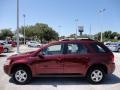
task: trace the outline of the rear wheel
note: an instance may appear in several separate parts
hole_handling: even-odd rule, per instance
[[[87,75],[87,78],[90,83],[95,84],[101,83],[104,79],[105,77],[105,73],[103,69],[101,68],[94,68],[90,69]]]
[[[31,47],[31,45],[28,45],[28,47]]]
[[[15,69],[15,71],[13,73],[12,77],[15,83],[18,84],[25,84],[29,83],[32,77],[32,76],[29,70],[25,68],[19,68]]]
[[[119,47],[118,52],[120,52],[120,48]]]

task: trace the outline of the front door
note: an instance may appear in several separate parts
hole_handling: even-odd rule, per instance
[[[63,73],[63,45],[61,44],[55,44],[51,45],[41,51],[40,53],[43,53],[43,57],[41,58],[39,58],[38,63],[36,65],[36,70],[38,74],[58,74]]]

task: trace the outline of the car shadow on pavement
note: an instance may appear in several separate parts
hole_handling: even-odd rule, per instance
[[[113,74],[112,75],[108,75],[105,79],[106,80],[102,83],[105,84],[113,84],[120,83],[120,77],[117,76]]]
[[[45,77],[43,78],[34,78],[33,82],[29,84],[32,85],[52,85],[56,87],[58,85],[88,85],[89,84],[86,80],[85,78],[77,77],[46,77],[48,78]]]
[[[52,86],[57,87],[57,85],[92,85],[89,83],[88,82],[86,79],[87,78],[79,77],[38,77],[40,78],[36,77],[38,78],[33,78],[30,84],[29,82],[29,85],[54,85]],[[120,78],[115,75],[111,74],[113,75],[107,76],[107,77],[103,83],[102,84],[102,85],[111,84],[115,84],[120,83]],[[14,83],[11,78],[9,81],[9,82]]]

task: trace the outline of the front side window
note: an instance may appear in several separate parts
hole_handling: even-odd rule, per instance
[[[42,51],[42,53],[44,53],[46,55],[51,55],[58,54],[62,54],[62,50],[63,52],[62,48],[62,44],[58,44],[56,45],[52,45]]]
[[[67,46],[68,50],[67,48],[67,54],[86,54],[87,53],[87,49],[81,44],[76,44],[72,43],[74,44],[68,44],[68,48]]]

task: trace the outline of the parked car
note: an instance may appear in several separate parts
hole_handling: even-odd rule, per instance
[[[0,41],[0,45],[2,45],[4,49],[4,53],[6,53],[12,50],[12,48],[11,44],[7,44],[6,41]]]
[[[120,52],[120,42],[112,42],[114,43],[109,43],[111,44],[107,46],[110,50],[116,52]]]
[[[0,45],[0,54],[3,53],[4,49],[2,45]]]
[[[17,46],[17,42],[13,41],[7,41],[7,44],[11,44],[13,46],[11,47],[16,47]]]
[[[4,72],[9,75],[11,76],[15,83],[20,84],[25,84],[31,81],[32,77],[41,76],[45,77],[46,76],[64,76],[72,77],[75,76],[80,76],[85,77],[89,80],[88,81],[94,84],[101,83],[104,79],[106,75],[111,74],[113,73],[115,69],[114,56],[112,52],[103,44],[99,42],[93,40],[87,39],[82,39],[80,40],[64,40],[52,42],[44,46],[36,51],[26,53],[17,55],[14,55],[9,57],[4,65]]]
[[[113,42],[104,42],[104,45],[108,47],[109,47],[109,45]]]
[[[42,44],[38,43],[40,42],[34,41],[28,41],[27,43],[28,47],[41,47]]]

